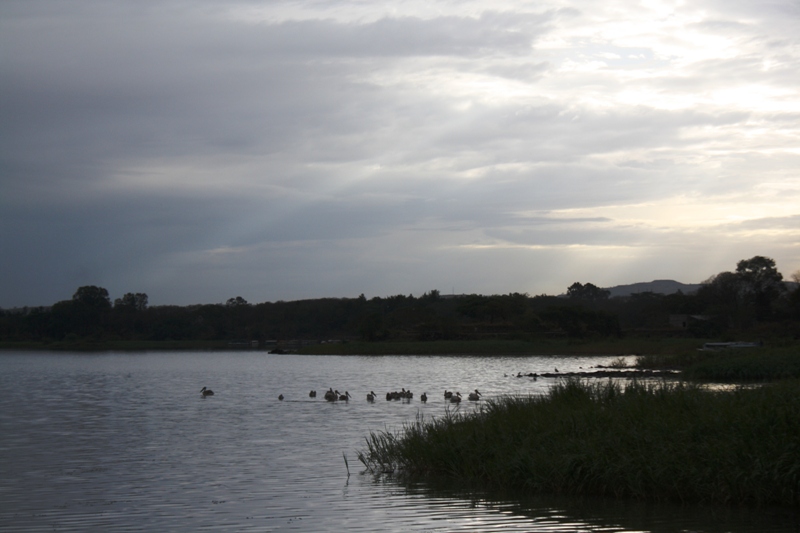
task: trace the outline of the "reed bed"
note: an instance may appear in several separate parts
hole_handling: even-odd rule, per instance
[[[370,472],[391,472],[408,479],[449,479],[473,488],[512,490],[526,492],[639,498],[644,500],[747,505],[800,505],[800,381],[791,381],[755,388],[716,392],[685,383],[593,383],[566,379],[541,397],[505,397],[487,401],[480,413],[469,415],[453,412],[432,420],[417,419],[398,432],[371,433],[358,457]]]

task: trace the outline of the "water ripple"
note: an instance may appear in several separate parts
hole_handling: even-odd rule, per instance
[[[257,352],[230,353],[102,354],[0,353],[0,454],[0,529],[18,531],[240,530],[245,531],[366,531],[403,529],[413,531],[655,531],[674,530],[717,531],[719,512],[679,512],[632,505],[532,502],[398,484],[389,478],[362,474],[355,453],[371,430],[397,430],[417,417],[439,417],[454,408],[441,396],[444,389],[465,392],[478,388],[488,397],[510,394],[540,394],[554,381],[513,378],[517,372],[545,372],[556,366],[564,372],[607,362],[612,359],[509,357],[348,357],[272,356]],[[775,524],[771,532],[796,531],[784,515],[770,515],[770,521],[757,514],[732,518],[726,531],[747,532],[764,531],[763,524]],[[353,401],[326,403],[321,396],[328,387],[351,391]],[[411,388],[416,396],[412,402],[385,401],[385,392]],[[470,413],[481,406],[465,400],[457,410]],[[216,390],[214,397],[200,397],[203,385]],[[364,396],[373,389],[380,398],[368,404]],[[417,401],[423,391],[430,396],[427,405]],[[312,388],[320,393],[316,399],[307,398]]]

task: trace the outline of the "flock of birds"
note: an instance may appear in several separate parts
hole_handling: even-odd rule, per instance
[[[399,391],[387,392],[385,396],[387,401],[399,400],[408,401],[413,400],[414,394],[411,390],[403,388]],[[343,401],[348,402],[352,397],[348,391],[341,393],[337,390],[331,388],[324,393],[324,399],[330,402]],[[443,395],[445,400],[456,404],[462,401],[462,396],[460,392],[454,392],[445,390]],[[482,393],[476,389],[473,392],[469,393],[467,399],[471,401],[477,401],[481,399]],[[366,401],[372,403],[379,397],[373,390],[366,394]],[[427,392],[423,392],[419,398],[422,403],[426,403],[428,400]],[[317,391],[311,390],[308,397],[315,398],[317,395]],[[278,399],[283,401],[283,395],[281,394]]]
[[[324,399],[330,402],[345,401],[349,401],[352,397],[348,391],[341,393],[337,390],[331,388],[324,393]],[[402,387],[401,391],[386,392],[386,401],[397,400],[402,400],[409,401],[414,397],[413,392]],[[456,404],[460,403],[462,399],[462,393],[444,390],[444,401]],[[467,399],[470,401],[480,401],[482,394],[476,388],[473,392],[469,393]],[[204,386],[201,390],[202,397],[213,396],[214,392]],[[376,400],[377,396],[374,391],[370,391],[366,396],[366,400],[371,403]],[[523,374],[520,372],[514,377],[531,377],[535,380],[540,375],[535,373]],[[420,397],[421,402],[426,403],[428,399],[427,393],[423,392]],[[316,398],[317,394],[317,390],[312,390],[308,393],[310,398]],[[285,397],[282,393],[277,398],[282,401]],[[554,372],[559,373],[558,367]],[[505,373],[504,377],[509,377]]]
[[[341,393],[337,390],[331,388],[322,395],[326,401],[333,402],[341,401],[348,402],[352,397],[348,391]],[[401,391],[386,392],[386,401],[399,400],[409,401],[413,399],[414,393],[402,387]],[[444,400],[456,404],[460,403],[462,399],[461,393],[444,390]],[[467,399],[470,401],[479,401],[482,395],[476,388],[473,392],[469,393]],[[203,387],[200,392],[203,398],[214,395],[214,392],[206,387]],[[366,400],[371,403],[375,401],[377,397],[375,391],[370,391],[366,396]],[[427,393],[423,392],[420,396],[420,401],[426,403],[428,399]],[[312,390],[308,393],[310,398],[317,398],[317,390]],[[280,394],[278,398],[280,401],[284,401],[284,395]]]

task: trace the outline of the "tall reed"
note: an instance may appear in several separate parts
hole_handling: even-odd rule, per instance
[[[431,420],[418,419],[397,433],[383,432],[371,434],[358,458],[372,472],[393,472],[409,478],[450,478],[470,487],[508,489],[531,492],[630,497],[650,500],[800,506],[800,381],[786,382],[758,388],[716,392],[685,384],[633,382],[624,386],[616,382],[595,383],[567,380],[553,387],[547,395],[536,397],[505,397],[488,401],[482,411],[473,415],[452,414]]]

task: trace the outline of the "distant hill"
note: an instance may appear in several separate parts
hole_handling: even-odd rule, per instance
[[[620,297],[638,293],[649,292],[660,294],[672,294],[680,291],[686,294],[696,292],[701,286],[701,284],[687,284],[671,280],[656,280],[649,282],[643,282],[604,288],[610,292],[610,297]]]

